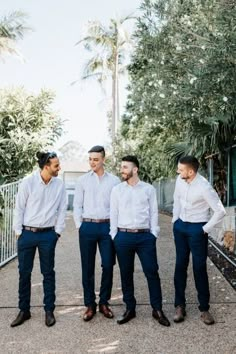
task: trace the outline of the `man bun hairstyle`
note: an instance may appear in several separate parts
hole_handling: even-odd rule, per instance
[[[184,156],[179,159],[179,163],[186,165],[187,165],[193,169],[195,173],[196,172],[197,172],[199,168],[200,164],[196,157],[189,155],[185,156]]]
[[[105,150],[103,146],[97,145],[95,146],[94,146],[87,152],[90,153],[94,152],[99,153],[101,153],[103,158],[104,156],[105,158]]]
[[[44,169],[42,168],[46,165],[49,165],[50,163],[50,159],[57,157],[57,154],[54,152],[37,152],[36,155],[38,164],[40,168],[40,169]]]
[[[139,163],[138,158],[134,155],[128,155],[124,157],[123,156],[122,161],[131,162],[139,169]]]

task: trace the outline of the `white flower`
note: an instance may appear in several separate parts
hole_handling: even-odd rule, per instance
[[[159,97],[164,98],[165,98],[165,96],[162,92],[160,95],[159,93]]]
[[[173,95],[176,95],[177,93],[177,91],[173,91]]]
[[[152,57],[150,60],[149,58],[149,62],[152,63],[153,61]]]
[[[161,86],[162,86],[163,80],[158,80],[158,84]]]
[[[204,64],[204,60],[202,59],[201,59],[198,61],[202,64]]]
[[[193,84],[196,79],[197,81],[197,78],[196,77],[192,77],[190,80],[190,84]]]
[[[203,46],[205,45],[201,46],[201,49],[205,50],[205,46]]]
[[[182,49],[182,47],[178,45],[177,45],[176,49],[177,51],[181,51]]]
[[[223,98],[224,103],[225,102],[229,101],[228,100],[228,99],[225,95]]]
[[[162,65],[164,65],[164,61],[162,59],[161,64]]]
[[[153,84],[154,83],[150,81],[148,84],[150,85],[148,86],[152,86]]]

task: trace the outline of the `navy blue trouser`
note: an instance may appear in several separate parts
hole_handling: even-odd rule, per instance
[[[23,230],[21,235],[18,240],[17,245],[18,252],[19,284],[19,310],[26,311],[30,310],[31,284],[31,277],[36,249],[38,248],[40,263],[40,267],[43,278],[44,300],[44,307],[45,311],[53,311],[55,307],[55,273],[54,269],[55,249],[58,237],[54,230],[39,232],[34,232],[26,230]]]
[[[208,237],[204,232],[202,228],[206,222],[198,223],[183,222],[180,218],[174,224],[173,228],[176,250],[176,262],[174,278],[175,290],[175,306],[186,306],[185,292],[187,279],[187,270],[189,262],[190,251],[192,254],[193,271],[196,289],[198,294],[199,308],[200,311],[207,311],[209,308],[210,293],[209,292],[209,286],[206,261],[207,261]]]
[[[86,222],[82,222],[79,232],[79,240],[81,257],[82,273],[82,281],[84,293],[84,302],[85,306],[89,306],[96,307],[95,282],[95,264],[97,244],[100,252],[102,271],[100,291],[99,298],[100,296],[99,304],[107,304],[111,297],[113,278],[113,267],[115,263],[115,252],[113,243],[109,234],[110,228],[110,224],[107,222],[102,223]]]
[[[158,272],[158,268],[156,248],[156,237],[150,233],[140,233],[118,232],[114,239],[114,243],[120,269],[122,290],[123,294],[123,301],[125,302],[127,310],[134,310],[136,306],[136,300],[134,294],[134,283],[133,278],[135,254],[137,254],[139,258],[145,275],[147,279],[151,305],[154,310],[162,310],[162,296],[160,280]]]

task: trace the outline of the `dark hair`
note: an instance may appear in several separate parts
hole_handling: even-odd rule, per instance
[[[39,161],[37,161],[40,168],[41,168],[42,170],[45,165],[49,165],[50,163],[50,159],[57,157],[57,154],[54,152],[37,152],[36,156],[38,160]]]
[[[200,164],[198,160],[194,156],[190,156],[190,155],[188,156],[184,156],[179,159],[179,163],[186,165],[187,165],[193,169],[195,171],[193,172],[197,172],[199,168]]]
[[[134,155],[128,155],[124,157],[123,156],[122,161],[132,162],[138,169],[139,167],[139,162],[136,156]]]
[[[94,146],[87,152],[90,153],[94,152],[99,153],[101,153],[103,158],[104,156],[105,158],[105,150],[103,146],[97,145],[95,146]]]

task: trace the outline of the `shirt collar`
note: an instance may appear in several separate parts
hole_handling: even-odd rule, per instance
[[[104,174],[102,176],[98,176],[92,169],[89,173],[91,174],[89,175],[93,175],[99,178],[105,178],[103,177],[108,175],[108,174],[104,169]]]
[[[195,185],[193,184],[197,183],[198,180],[200,176],[199,173],[197,173],[193,180],[188,184],[191,185]]]
[[[40,172],[42,171],[40,169],[36,171],[36,176],[38,180],[38,182],[43,184],[44,185],[48,185],[52,183],[55,177],[52,177],[48,184],[45,184],[45,183],[42,178]]]
[[[137,184],[133,185],[133,186],[127,183],[129,182],[125,181],[124,180],[125,186],[130,187],[136,187],[142,184],[142,182],[140,179]]]

